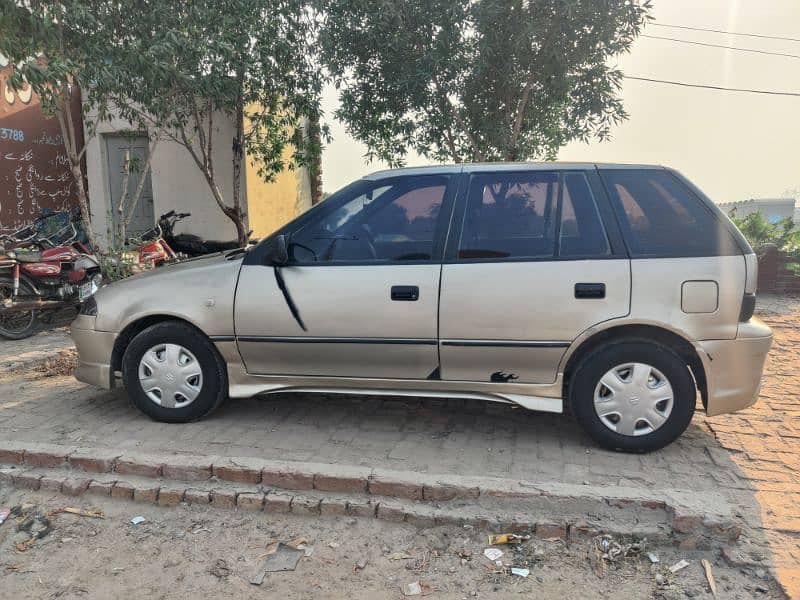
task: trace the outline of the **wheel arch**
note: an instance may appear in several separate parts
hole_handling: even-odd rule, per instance
[[[156,324],[169,322],[180,323],[191,328],[204,337],[208,339],[221,364],[226,365],[224,360],[207,334],[196,325],[187,319],[168,314],[152,314],[137,318],[126,325],[115,339],[111,357],[111,370],[112,374],[122,370],[122,361],[125,353],[131,341],[140,333],[149,327]],[[226,373],[226,368],[222,370]]]
[[[690,369],[696,388],[700,391],[704,408],[708,403],[708,386],[704,364],[694,345],[687,338],[672,330],[658,325],[646,323],[613,325],[598,331],[584,333],[583,339],[578,338],[571,349],[566,353],[564,365],[561,371],[563,375],[562,393],[564,398],[568,398],[568,388],[571,376],[584,357],[600,346],[609,342],[636,339],[660,343],[674,350],[686,363]]]

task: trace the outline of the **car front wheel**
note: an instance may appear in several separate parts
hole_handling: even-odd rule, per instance
[[[224,364],[210,341],[205,335],[185,323],[172,321],[155,324],[145,329],[133,338],[125,352],[123,359],[123,380],[131,402],[143,412],[155,420],[173,423],[189,422],[203,418],[220,405],[226,396],[226,380]]]
[[[649,342],[633,340],[608,344],[596,349],[581,361],[570,380],[569,400],[573,413],[584,428],[597,443],[610,449],[638,452],[646,452],[664,447],[679,437],[691,422],[696,400],[696,389],[686,363],[670,348]]]

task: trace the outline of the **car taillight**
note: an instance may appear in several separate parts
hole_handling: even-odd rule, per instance
[[[750,320],[753,316],[756,304],[756,293],[745,293],[743,297],[739,318],[739,322],[745,322]]]
[[[745,322],[750,320],[754,313],[756,302],[756,296],[758,276],[758,260],[755,253],[750,252],[744,255],[745,265],[745,284],[739,319],[740,322]]]

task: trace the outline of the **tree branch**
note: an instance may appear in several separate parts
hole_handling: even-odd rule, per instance
[[[436,88],[440,95],[446,102],[453,117],[463,133],[467,138],[473,150],[473,159],[479,162],[483,160],[483,155],[475,139],[471,134],[456,107],[447,95],[443,91],[439,83],[436,81]]]
[[[517,157],[517,144],[524,118],[524,112],[526,108],[532,88],[535,82],[535,75],[532,70],[528,76],[522,95],[518,104],[510,142],[506,157],[509,160],[515,160]]]

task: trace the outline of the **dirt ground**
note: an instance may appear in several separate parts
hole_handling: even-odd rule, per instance
[[[0,489],[0,507],[19,507],[0,528],[0,597],[17,599],[142,597],[155,599],[272,597],[291,598],[404,598],[403,586],[419,582],[420,595],[446,599],[534,596],[540,598],[712,598],[700,559],[709,559],[720,598],[782,598],[763,570],[733,569],[711,553],[684,553],[674,549],[650,548],[612,562],[598,558],[596,539],[577,542],[530,540],[516,546],[499,546],[504,565],[531,569],[527,578],[504,573],[482,554],[487,545],[486,533],[466,528],[445,527],[419,530],[409,525],[346,517],[317,518],[228,511],[198,506],[170,508],[101,498],[73,499],[56,494],[5,489]],[[297,542],[297,538],[306,538],[307,552],[293,571],[268,573],[260,586],[250,584],[273,541]],[[56,512],[65,507],[102,510],[103,519]],[[684,558],[690,565],[674,575],[667,568]],[[652,565],[646,552],[653,552],[661,562]],[[134,526],[129,520],[142,515],[146,521]],[[31,544],[31,535],[43,535]]]

